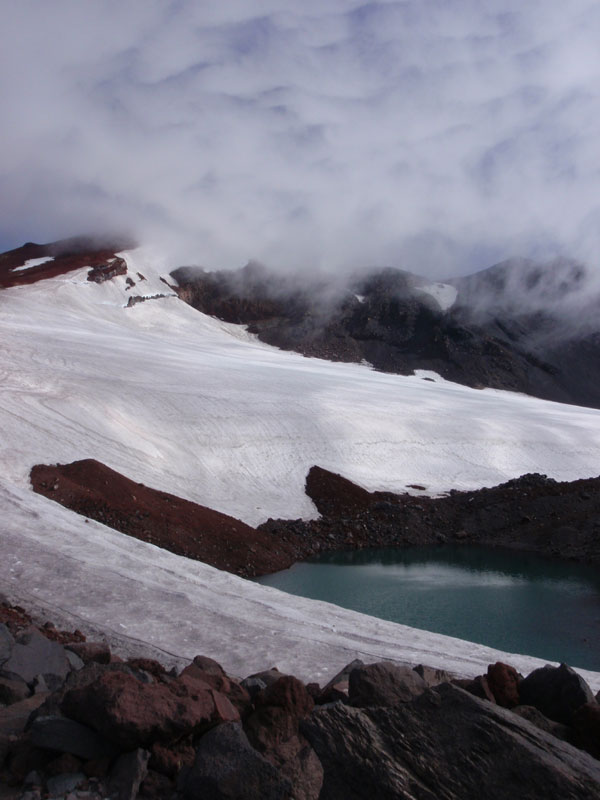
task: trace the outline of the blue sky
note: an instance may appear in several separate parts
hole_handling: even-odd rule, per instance
[[[518,2],[413,0],[363,3],[346,0],[294,3],[278,0],[207,2],[23,1],[2,3],[3,47],[0,53],[0,87],[4,124],[0,133],[0,249],[84,232],[128,229],[172,253],[175,260],[214,268],[239,266],[252,257],[283,268],[349,269],[364,264],[390,264],[437,276],[473,270],[512,255],[543,257],[566,252],[593,264],[597,259],[600,224],[600,3],[587,0]]]

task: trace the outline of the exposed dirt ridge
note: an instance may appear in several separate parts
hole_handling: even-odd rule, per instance
[[[37,465],[30,471],[33,490],[71,509],[132,536],[247,578],[277,571],[318,552],[371,547],[404,546],[452,542],[501,546],[600,565],[600,477],[560,483],[541,475],[525,475],[495,487],[463,492],[451,491],[447,496],[436,498],[381,492],[369,492],[339,475],[313,466],[306,479],[306,490],[322,516],[316,520],[269,520],[256,528],[221,513],[133,481],[90,458],[65,465]]]
[[[84,516],[98,521],[122,532],[176,553],[242,576],[252,576],[285,568],[296,560],[293,550],[283,542],[274,547],[274,537],[270,533],[257,530],[230,516],[164,492],[137,483],[93,459],[86,459],[65,465],[35,466],[31,471],[31,480],[34,490]]]
[[[131,239],[115,237],[111,239],[90,237],[76,237],[46,244],[28,243],[19,248],[0,254],[0,289],[16,286],[32,284],[45,279],[57,277],[87,266],[91,267],[91,276],[87,278],[98,283],[117,274],[126,274],[126,264],[116,256],[117,252],[135,246]],[[50,258],[53,260],[21,270],[27,261],[42,258]]]

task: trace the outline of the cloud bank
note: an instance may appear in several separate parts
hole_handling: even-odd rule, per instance
[[[513,255],[540,257],[569,254],[592,263],[597,259],[600,231],[600,3],[588,1],[516,0],[410,0],[395,2],[232,0],[222,3],[145,0],[141,3],[106,0],[22,0],[2,3],[3,45],[0,51],[0,86],[4,123],[0,137],[0,245],[16,246],[26,239],[49,240],[76,233],[127,230],[168,250],[179,263],[199,263],[211,268],[239,266],[251,258],[288,268],[343,268],[386,263],[437,277],[479,268]]]

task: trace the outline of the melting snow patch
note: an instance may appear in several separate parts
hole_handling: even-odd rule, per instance
[[[441,283],[435,283],[429,285],[418,287],[420,291],[424,292],[434,298],[439,305],[442,311],[447,311],[454,305],[458,293],[456,288],[450,285]]]
[[[40,265],[54,260],[54,257],[41,257],[39,258],[29,259],[21,266],[12,269],[13,272],[26,270]]]

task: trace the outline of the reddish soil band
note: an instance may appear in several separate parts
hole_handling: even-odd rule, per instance
[[[96,268],[107,267],[116,259],[116,253],[121,250],[133,247],[134,243],[128,240],[117,240],[113,241],[97,240],[87,237],[78,237],[46,244],[28,243],[19,248],[0,254],[0,288],[7,288],[15,286],[32,284],[44,279],[57,277],[84,267]],[[17,268],[24,266],[27,260],[50,257],[54,260],[22,270]]]
[[[294,551],[277,540],[277,535],[257,530],[230,516],[167,493],[156,490],[135,482],[95,460],[87,459],[66,465],[36,466],[31,470],[31,480],[34,490],[84,516],[98,521],[124,533],[184,556],[242,576],[253,576],[286,568],[296,560]]]

